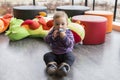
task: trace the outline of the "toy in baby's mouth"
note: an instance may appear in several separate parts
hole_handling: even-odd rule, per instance
[[[14,18],[10,21],[10,25],[8,31],[6,31],[6,35],[10,38],[9,39],[13,41],[20,40],[27,37],[37,37],[44,38],[52,28],[53,26],[53,20],[51,18],[47,17],[39,16],[35,16],[37,17],[32,20],[29,19],[24,21],[23,20]],[[70,19],[67,21],[69,22],[68,27],[72,32],[74,36],[75,42],[75,43],[79,43],[80,42],[84,39],[85,35],[85,31],[82,25],[77,24],[79,23],[74,23],[70,21]]]

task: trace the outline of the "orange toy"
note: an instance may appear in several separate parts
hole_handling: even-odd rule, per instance
[[[5,15],[1,18],[0,19],[0,33],[2,33],[8,29],[9,24],[12,17],[12,15],[11,14],[7,14]]]
[[[47,15],[46,12],[39,12],[39,16],[40,15],[44,17]]]
[[[102,16],[107,18],[107,24],[106,33],[112,32],[112,27],[113,17],[113,13],[108,11],[86,11],[85,14],[88,15],[93,15]]]

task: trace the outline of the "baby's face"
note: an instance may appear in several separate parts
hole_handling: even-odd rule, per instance
[[[61,28],[66,29],[68,25],[67,19],[64,17],[61,17],[54,19],[54,29],[60,30],[59,29]]]

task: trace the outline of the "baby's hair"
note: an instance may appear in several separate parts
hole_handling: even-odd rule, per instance
[[[68,15],[63,11],[58,11],[54,14],[53,19],[55,19],[61,17],[65,17],[67,21],[68,19]]]

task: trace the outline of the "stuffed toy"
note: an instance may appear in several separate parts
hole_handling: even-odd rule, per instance
[[[22,22],[23,24],[23,20],[14,18],[10,21],[10,25],[9,28],[6,32],[6,34],[9,38],[10,40],[14,41],[22,39],[28,37],[30,35],[26,29],[22,27],[21,26]]]
[[[49,27],[45,24],[47,24],[47,20],[44,20],[46,19],[42,16],[36,16],[36,18],[32,20],[26,20],[21,24],[21,28],[22,27],[26,28],[30,35],[30,37],[39,37],[44,38],[48,33],[51,27]]]
[[[10,21],[10,25],[8,31],[7,29],[6,34],[9,38],[9,39],[13,41],[20,40],[27,37],[37,37],[44,38],[48,33],[50,29],[50,27],[47,27],[46,23],[47,21],[48,20],[44,20],[48,18],[44,18],[44,17],[40,15],[41,16],[35,16],[37,17],[32,20],[29,19],[24,21],[22,19],[18,19],[14,18]]]
[[[10,40],[14,41],[16,40],[20,40],[27,37],[37,37],[44,38],[53,27],[53,22],[52,18],[44,17],[40,15],[36,16],[35,18],[31,20],[29,19],[24,21],[20,19],[13,18],[10,22],[10,25],[8,31],[6,31],[6,35],[10,38]],[[82,25],[80,25],[77,23],[75,23],[71,22],[71,20],[69,17],[68,22],[69,22],[68,27],[72,32],[74,36],[75,42],[75,43],[79,43],[80,42],[84,39],[85,35],[85,31]]]
[[[84,39],[85,35],[85,31],[82,25],[77,24],[79,23],[74,23],[72,22],[68,24],[68,28],[72,31],[75,41],[75,43],[83,42],[81,41]]]
[[[11,18],[13,17],[12,14],[8,14],[4,15],[1,19],[0,17],[0,33],[2,33],[6,31],[8,29]]]

